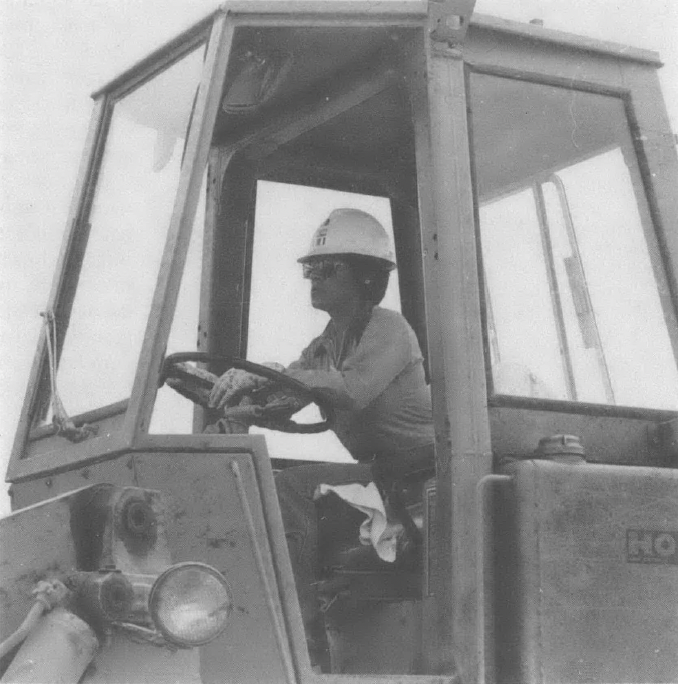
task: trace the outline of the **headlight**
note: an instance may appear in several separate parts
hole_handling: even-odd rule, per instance
[[[177,564],[164,571],[154,583],[149,596],[149,607],[151,616],[156,626],[168,641],[183,647],[192,647],[208,643],[217,637],[226,627],[232,605],[230,589],[224,577],[216,569],[201,563],[188,562]]]

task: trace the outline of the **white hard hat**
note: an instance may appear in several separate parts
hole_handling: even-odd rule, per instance
[[[336,255],[357,255],[369,257],[385,262],[389,269],[396,268],[395,259],[388,235],[382,225],[371,215],[363,211],[351,208],[341,208],[333,211],[325,222],[314,233],[308,253],[297,261],[303,263],[317,257]]]

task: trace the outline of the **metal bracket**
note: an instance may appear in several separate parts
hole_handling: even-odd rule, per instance
[[[458,45],[463,42],[475,4],[475,0],[429,0],[428,7],[428,20],[429,34],[435,43],[446,43],[451,46]]]

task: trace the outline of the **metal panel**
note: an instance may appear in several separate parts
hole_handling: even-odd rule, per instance
[[[70,496],[63,496],[4,518],[0,522],[0,546],[4,558],[0,565],[0,641],[6,639],[24,620],[33,602],[31,594],[38,581],[73,569],[76,565],[76,551],[70,528]]]
[[[621,59],[617,56],[604,54],[586,56],[579,50],[548,42],[525,40],[517,40],[514,35],[485,30],[482,26],[471,25],[463,49],[465,62],[475,69],[482,70],[490,69],[492,73],[535,80],[573,88],[595,87],[601,92],[608,90],[617,94],[624,89],[625,85],[622,77]]]
[[[224,168],[231,153],[230,149],[220,149],[213,152],[215,181],[215,193],[216,211],[211,239],[210,252],[204,265],[205,281],[204,301],[201,305],[205,315],[202,331],[206,344],[206,350],[212,354],[245,358],[247,346],[247,326],[250,291],[250,279],[256,186],[250,163],[239,156],[234,159]],[[211,371],[221,374],[226,368],[216,367]]]
[[[424,281],[422,251],[422,241],[419,218],[414,198],[416,194],[416,188],[411,194],[412,199],[408,202],[391,197],[391,212],[395,239],[396,257],[399,268],[401,307],[402,312],[414,330],[425,358],[424,363],[427,378],[430,380],[428,357],[427,321],[426,300],[424,293]]]
[[[525,461],[507,470],[513,477],[513,491],[499,511],[502,528],[498,542],[503,551],[499,596],[501,612],[498,634],[501,646],[499,681],[506,682],[538,683],[547,682],[676,682],[678,677],[678,614],[675,609],[678,581],[676,543],[678,536],[678,474],[672,470],[616,466],[564,465],[543,461]]]
[[[543,410],[537,405],[530,408],[505,406],[491,406],[490,419],[495,459],[510,458],[524,458],[533,454],[541,437],[558,434],[576,435],[581,439],[589,462],[604,463],[614,463],[630,465],[665,466],[671,465],[670,456],[659,438],[658,431],[659,420],[610,415],[591,415]],[[665,420],[669,419],[668,413]]]
[[[378,0],[367,2],[336,1],[328,2],[324,0],[274,2],[266,1],[237,0],[225,3],[221,8],[235,18],[238,23],[253,26],[349,26],[362,27],[384,25],[417,25],[422,23],[426,16],[427,3],[420,0]]]
[[[13,484],[10,489],[13,510],[20,509],[85,486],[96,483],[106,483],[120,485],[135,485],[133,458],[126,453],[117,458],[57,474],[50,474],[24,482]]]
[[[153,436],[140,440],[140,452],[122,454],[110,461],[13,486],[15,504],[20,506],[92,483],[135,484],[161,491],[168,510],[168,538],[173,561],[196,560],[209,563],[224,572],[236,596],[235,622],[220,641],[202,650],[203,681],[224,681],[224,676],[236,676],[243,682],[295,682],[294,668],[311,675],[291,567],[289,562],[271,469],[263,437],[211,435]],[[150,675],[143,662],[144,648],[134,648],[118,638],[99,660],[105,675],[115,679],[120,673],[121,681],[137,681]],[[156,664],[165,672],[174,662],[181,672],[180,679],[190,670],[190,663],[181,658],[160,658]],[[120,659],[125,652],[125,669],[120,669]],[[289,634],[295,635],[294,644],[290,644]]]
[[[241,683],[294,682],[294,673],[282,609],[255,468],[249,454],[227,455],[192,453],[159,454],[140,455],[135,458],[137,477],[142,486],[161,489],[166,502],[170,523],[168,536],[174,562],[193,560],[205,562],[219,569],[228,580],[233,594],[235,608],[231,624],[223,636],[201,649],[201,674],[203,682],[223,682],[225,673],[236,674]]]
[[[575,50],[580,53],[592,53],[596,55],[605,55],[620,58],[626,60],[644,62],[658,66],[662,64],[658,54],[654,51],[635,48],[624,45],[554,30],[537,25],[508,20],[483,14],[474,14],[472,20],[472,26],[487,31],[504,34],[508,37],[519,40],[523,44],[526,39],[538,43],[545,43]]]
[[[398,74],[392,59],[382,59],[370,66],[368,73],[362,73],[355,77],[352,73],[348,78],[343,75],[335,74],[330,85],[322,90],[316,100],[307,103],[302,107],[297,103],[281,114],[277,112],[269,121],[257,126],[254,132],[239,139],[236,144],[239,149],[246,148],[246,154],[254,159],[266,156],[279,147],[365,101],[397,82]]]
[[[376,15],[383,15],[394,20],[403,15],[426,16],[426,2],[422,0],[404,0],[334,1],[329,3],[324,0],[287,0],[283,2],[267,0],[227,0],[222,6],[222,11],[237,15],[305,15],[309,14],[330,15],[350,15],[368,17]]]
[[[53,426],[45,426],[45,431],[41,433],[36,430],[36,434],[32,436],[26,446],[24,459],[32,459],[38,456],[46,457],[51,454],[59,454],[66,450],[70,452],[73,445],[63,436],[58,434],[55,429],[49,429]],[[83,423],[95,427],[97,434],[107,438],[120,430],[123,424],[126,402],[121,402],[123,410],[108,416],[104,416],[94,421],[84,419]],[[78,449],[77,457],[82,458],[90,447],[90,441]],[[102,443],[98,442],[97,450],[100,449]],[[76,456],[72,452],[69,456]],[[80,424],[80,417],[77,424]]]

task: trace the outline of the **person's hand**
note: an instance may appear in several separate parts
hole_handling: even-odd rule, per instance
[[[238,403],[242,396],[269,383],[268,379],[262,377],[240,369],[231,368],[224,373],[215,383],[209,397],[209,408],[215,408],[222,409],[227,406],[232,406]],[[276,363],[265,363],[264,366],[280,372],[284,372],[284,367]]]

